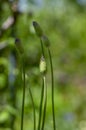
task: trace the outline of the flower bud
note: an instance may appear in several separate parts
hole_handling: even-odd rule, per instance
[[[15,40],[15,44],[18,51],[22,54],[24,53],[24,49],[21,43],[20,39],[16,38]]]
[[[50,45],[50,42],[47,36],[45,35],[44,34],[41,38],[43,44],[47,47],[51,46]]]
[[[36,33],[38,37],[41,37],[43,34],[43,32],[39,24],[35,21],[33,21],[33,25]]]
[[[40,73],[44,75],[46,74],[47,68],[45,59],[42,55],[40,62]]]

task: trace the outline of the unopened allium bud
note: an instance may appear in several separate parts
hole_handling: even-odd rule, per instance
[[[44,75],[46,74],[47,68],[45,59],[42,55],[40,62],[40,73]]]
[[[41,38],[43,44],[47,47],[51,46],[50,45],[50,42],[47,36],[45,35],[44,34]]]
[[[15,44],[18,51],[22,54],[24,53],[24,49],[20,40],[21,39],[16,38],[15,40]]]
[[[35,21],[33,21],[33,25],[36,33],[38,37],[41,37],[43,34],[43,32],[39,24]]]

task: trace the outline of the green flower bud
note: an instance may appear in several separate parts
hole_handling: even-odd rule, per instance
[[[24,49],[21,43],[20,39],[16,38],[15,40],[15,44],[18,51],[22,54],[24,53]]]
[[[47,36],[43,35],[41,38],[43,44],[47,47],[51,46],[50,45],[50,42]]]
[[[41,37],[43,34],[43,32],[39,24],[35,21],[33,21],[33,25],[36,33],[38,37]]]
[[[46,74],[47,68],[45,59],[42,55],[40,62],[40,73],[44,75]]]

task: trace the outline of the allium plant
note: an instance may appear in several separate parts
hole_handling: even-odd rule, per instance
[[[36,33],[40,40],[42,51],[43,58],[45,59],[44,48],[44,46],[47,48],[49,56],[50,63],[51,73],[51,83],[52,95],[51,93],[52,101],[52,109],[53,123],[53,130],[56,130],[55,117],[54,102],[54,78],[53,69],[52,58],[50,48],[50,42],[47,36],[44,34],[42,29],[39,24],[35,21],[33,21],[33,25]],[[41,98],[42,96],[41,100],[40,105],[40,112],[39,117],[40,117],[42,113],[41,114],[42,109],[41,111],[42,107],[42,100],[43,96],[42,98],[44,92],[44,89],[42,88]],[[38,130],[40,130],[40,127],[41,121],[39,118],[39,121]],[[45,114],[44,112],[43,114]]]

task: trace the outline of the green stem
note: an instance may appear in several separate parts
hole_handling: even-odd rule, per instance
[[[24,120],[24,110],[25,98],[25,89],[26,85],[25,78],[25,70],[24,63],[24,59],[22,57],[22,68],[23,80],[23,95],[22,102],[22,106],[21,119],[21,130],[23,130],[23,126],[24,122],[23,124]]]
[[[32,102],[33,109],[34,119],[34,130],[36,130],[36,120],[35,107],[34,102],[32,94],[30,87],[29,86],[29,91]]]
[[[41,130],[44,130],[44,126],[45,122],[46,111],[47,99],[47,91],[46,80],[45,76],[43,77],[44,83],[44,104],[43,117],[42,126]]]
[[[55,120],[55,116],[54,103],[54,81],[53,68],[52,59],[50,49],[48,48],[49,57],[50,61],[51,73],[52,85],[52,108],[53,120],[53,129],[56,130]]]
[[[44,90],[44,80],[43,80],[41,93],[40,108],[39,109],[39,117],[38,126],[38,130],[40,130],[41,121],[42,117],[42,110],[43,102]]]
[[[45,55],[44,54],[44,50],[42,40],[40,39],[41,46],[43,58]]]
[[[39,117],[38,126],[38,130],[40,130],[41,123],[42,115],[42,110],[43,102],[44,90],[44,78],[43,81],[41,94],[40,106],[39,111]],[[43,58],[44,56],[44,50],[42,40],[40,39],[41,46],[42,52]]]

